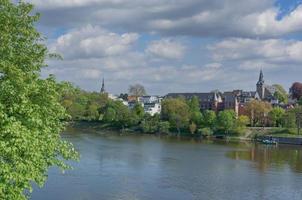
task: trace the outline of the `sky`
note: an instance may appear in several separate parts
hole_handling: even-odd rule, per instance
[[[93,91],[100,91],[102,78],[105,78],[105,85],[108,92],[115,94],[127,92],[129,85],[138,83],[144,85],[149,94],[159,94],[163,95],[170,92],[206,92],[218,89],[222,91],[230,91],[234,89],[255,90],[255,85],[258,79],[260,68],[264,73],[264,77],[267,84],[282,84],[287,91],[293,82],[302,81],[302,0],[170,0],[26,0],[35,5],[35,11],[41,13],[41,20],[37,23],[37,27],[44,35],[50,52],[56,52],[63,56],[64,60],[47,60],[48,67],[42,70],[42,75],[54,74],[61,81],[69,81],[86,90]]]

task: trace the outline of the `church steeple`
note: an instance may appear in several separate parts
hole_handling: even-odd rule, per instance
[[[258,84],[264,84],[264,78],[262,69],[261,68],[260,72]]]
[[[264,77],[262,69],[260,71],[259,79],[256,85],[258,96],[259,94],[260,99],[264,99],[265,97],[265,84]]]
[[[105,93],[105,86],[104,77],[102,81],[101,93]]]

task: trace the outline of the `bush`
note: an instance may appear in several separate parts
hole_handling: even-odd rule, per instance
[[[200,134],[203,136],[207,136],[206,137],[213,135],[213,131],[209,128],[201,128],[203,129],[199,129],[198,132]]]
[[[159,126],[158,129],[160,133],[164,133],[168,134],[169,132],[170,127],[170,123],[166,121],[162,121],[164,122],[159,122]]]
[[[247,130],[246,127],[237,127],[231,131],[231,134],[238,136],[246,135],[245,134]]]

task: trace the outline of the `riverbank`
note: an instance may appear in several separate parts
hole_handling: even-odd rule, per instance
[[[246,129],[246,134],[238,136],[230,135],[226,137],[223,135],[214,134],[211,136],[206,136],[198,134],[193,135],[188,133],[182,133],[180,136],[177,132],[163,133],[143,133],[149,135],[156,135],[178,137],[185,138],[202,139],[215,140],[219,139],[220,140],[224,140],[230,142],[247,142],[260,141],[264,139],[268,139],[272,138],[279,142],[277,143],[283,144],[302,145],[302,136],[294,134],[294,130],[291,130],[283,128],[272,128],[254,127],[250,127]],[[69,128],[73,128],[85,130],[86,129],[101,134],[112,133],[112,131],[121,134],[137,134],[142,135],[141,131],[137,128],[126,128],[122,130],[116,127],[111,126],[108,124],[101,123],[98,121],[74,121],[69,123]]]

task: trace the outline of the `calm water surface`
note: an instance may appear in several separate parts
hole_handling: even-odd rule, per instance
[[[63,174],[57,169],[51,169],[48,180],[44,188],[35,188],[31,200],[171,200],[198,200],[203,199],[216,200],[240,200],[245,199],[250,200],[259,199],[302,200],[302,148],[294,146],[280,146],[276,147],[250,144],[240,144],[217,142],[172,139],[153,136],[119,136],[115,134],[109,134],[103,135],[88,129],[69,129],[64,136],[67,140],[72,141],[81,154],[81,162],[72,164],[74,169]]]

